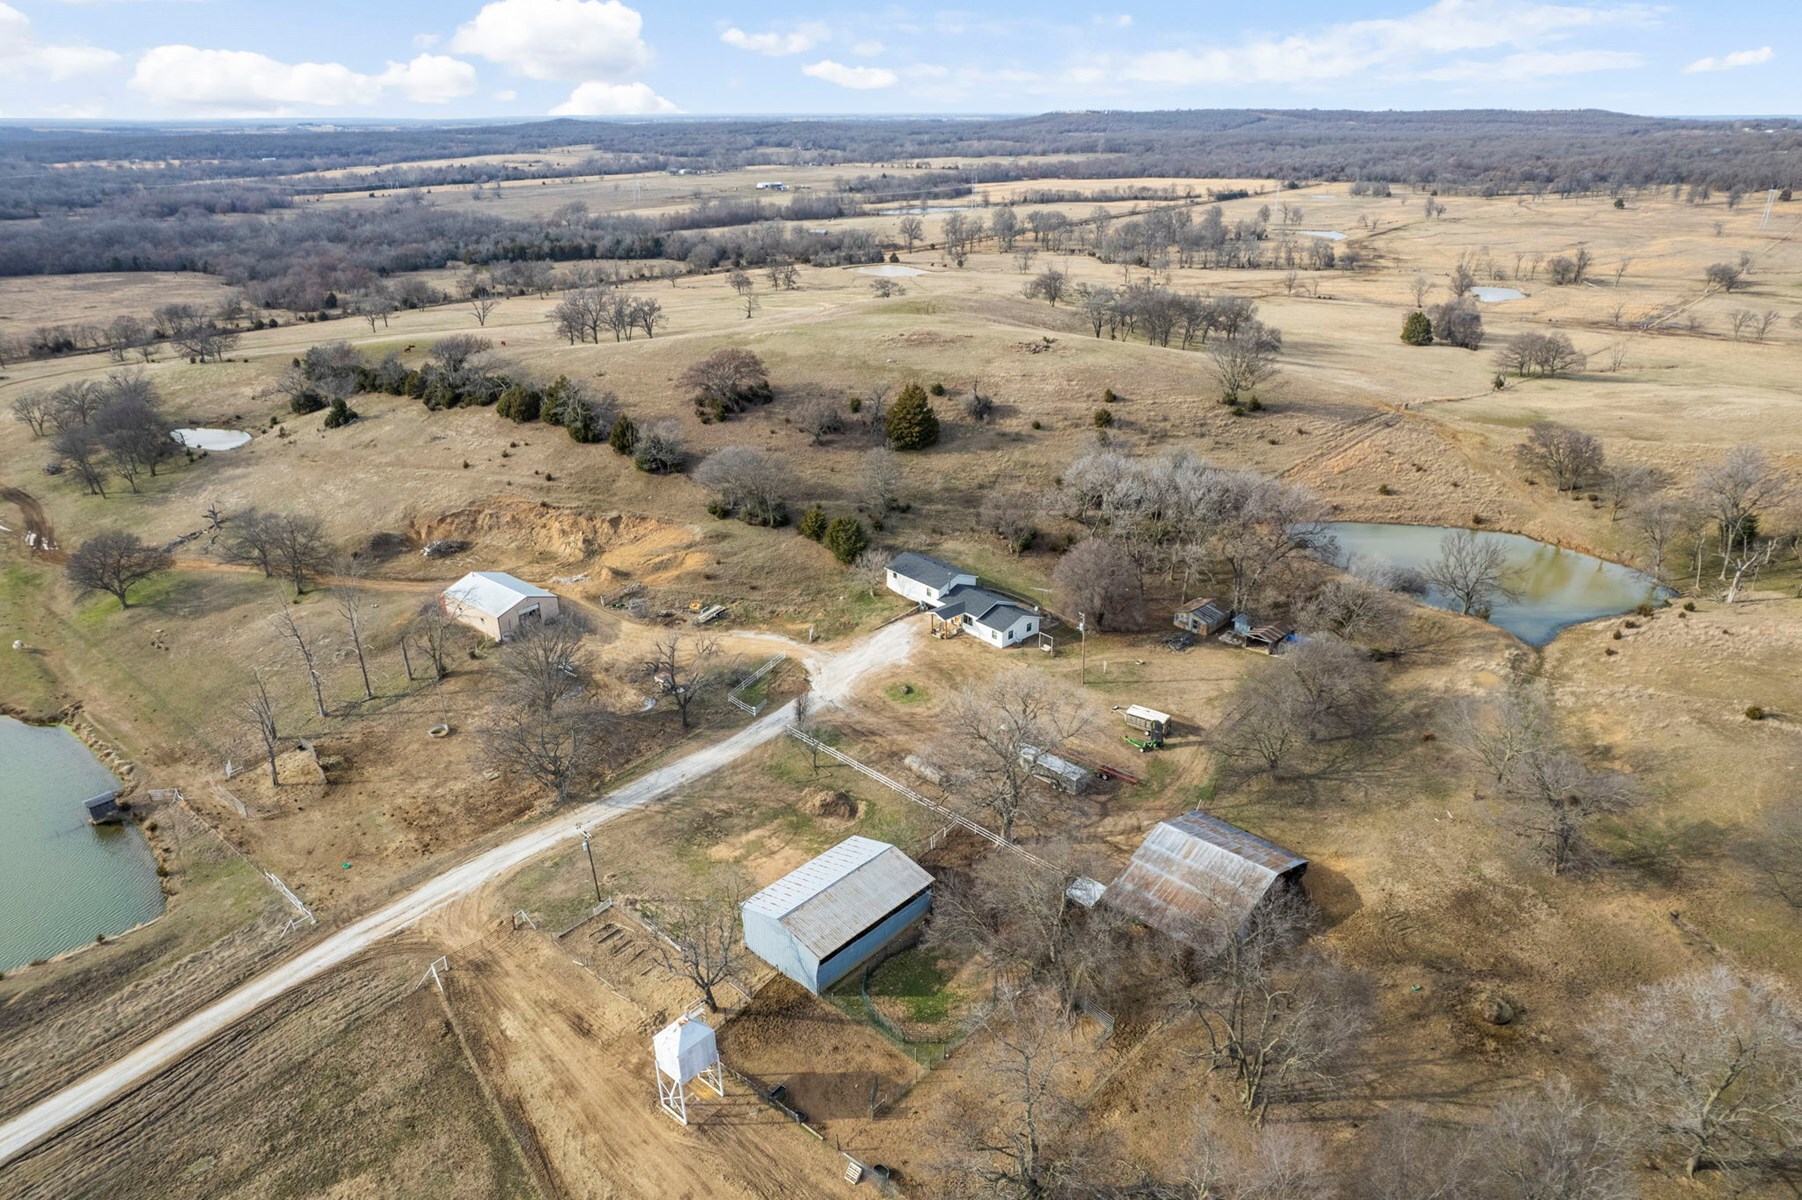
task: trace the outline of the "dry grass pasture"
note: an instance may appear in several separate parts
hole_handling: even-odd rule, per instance
[[[879,299],[858,270],[803,268],[795,291],[760,286],[751,318],[722,274],[630,285],[662,302],[670,323],[654,338],[569,346],[546,319],[557,297],[504,299],[482,330],[464,305],[248,333],[226,364],[145,366],[177,423],[250,431],[245,448],[199,455],[103,500],[41,470],[50,451],[17,421],[0,423],[0,482],[35,499],[64,551],[101,528],[131,528],[160,544],[199,528],[206,506],[315,512],[362,570],[300,598],[190,542],[130,608],[73,594],[55,558],[22,545],[15,507],[0,508],[0,641],[0,702],[41,718],[76,702],[154,786],[182,787],[195,813],[338,924],[527,821],[556,819],[534,789],[484,773],[473,747],[498,682],[489,649],[465,645],[442,687],[406,679],[395,643],[402,622],[466,569],[503,569],[554,584],[591,625],[585,654],[609,706],[630,713],[651,693],[643,660],[694,602],[727,604],[721,661],[735,674],[814,635],[836,645],[900,613],[795,533],[714,519],[691,476],[654,477],[555,428],[366,394],[347,429],[287,413],[271,384],[294,356],[330,337],[418,364],[438,337],[479,331],[510,369],[610,390],[639,425],[678,421],[692,463],[729,444],[762,447],[785,461],[791,510],[854,511],[860,459],[883,438],[857,415],[817,446],[792,421],[800,403],[941,383],[942,444],[904,460],[906,511],[886,515],[877,544],[935,552],[1047,604],[1063,525],[1022,556],[976,528],[982,497],[1004,483],[1047,487],[1096,437],[1094,413],[1112,390],[1111,444],[1148,455],[1180,450],[1309,485],[1344,519],[1505,529],[1634,564],[1645,550],[1605,504],[1523,479],[1513,451],[1530,423],[1547,417],[1600,437],[1611,460],[1658,467],[1679,483],[1742,442],[1800,472],[1802,214],[1672,199],[1443,197],[1444,216],[1426,219],[1423,194],[1354,198],[1341,183],[1227,202],[1229,223],[1279,200],[1303,210],[1287,233],[1341,231],[1360,268],[1322,273],[1170,269],[1169,287],[1251,297],[1285,339],[1281,374],[1249,416],[1221,406],[1204,353],[1094,336],[1071,306],[1026,299],[1016,259],[986,246],[957,269],[929,246],[906,256],[905,295]],[[1142,775],[1055,808],[1024,840],[1080,849],[1099,877],[1121,867],[1151,823],[1197,804],[1305,855],[1324,945],[1371,978],[1377,1019],[1349,1084],[1272,1116],[1318,1130],[1342,1166],[1363,1125],[1395,1111],[1454,1127],[1555,1072],[1597,1082],[1580,1030],[1601,998],[1716,961],[1802,983],[1797,914],[1769,890],[1748,856],[1767,809],[1793,792],[1802,755],[1802,607],[1793,560],[1768,572],[1748,599],[1576,626],[1537,653],[1483,623],[1427,610],[1387,673],[1399,728],[1360,773],[1303,790],[1224,775],[1203,739],[1255,657],[1211,643],[1174,653],[1150,632],[1090,636],[1086,681],[1067,625],[1055,656],[931,640],[825,717],[837,746],[912,785],[901,760],[943,736],[951,699],[1002,671],[1043,672],[1096,707],[1082,750]],[[770,1109],[737,1094],[685,1131],[653,1111],[648,1034],[695,999],[682,984],[605,949],[586,861],[573,841],[408,938],[382,962],[336,972],[5,1172],[9,1193],[104,1192],[137,1169],[166,1195],[812,1195],[834,1186],[835,1155]],[[762,886],[852,831],[891,840],[956,873],[979,855],[904,798],[783,741],[595,836],[602,888],[622,905]],[[980,1101],[982,1032],[930,1071],[850,1007],[750,977],[721,1037],[728,1064],[766,1083],[781,1081],[848,1153],[901,1167],[908,1194],[939,1195],[954,1182],[935,1150],[945,1113]],[[1598,827],[1598,864],[1568,876],[1547,873],[1516,813],[1486,794],[1440,730],[1450,707],[1525,668],[1544,678],[1561,719],[1594,757],[1632,775],[1641,803]],[[0,982],[0,1031],[68,997],[126,996],[154,1022],[242,967],[200,970],[192,956],[229,938],[260,947],[268,895],[248,872],[174,861],[170,914],[144,931]],[[1131,1164],[1165,1158],[1176,1113],[1223,1102],[1223,1080],[1187,1063],[1201,1036],[1192,1022],[1124,1019],[1106,1048],[1086,1052],[1073,1134]],[[706,196],[754,195],[760,177],[824,188],[849,171],[763,171],[509,184],[480,204],[454,188],[427,199],[526,218],[578,199],[598,211],[664,211]],[[90,320],[213,292],[204,276],[16,280],[0,321]],[[1441,302],[1458,261],[1524,298],[1485,305],[1486,349],[1410,348],[1397,339],[1419,273]],[[777,399],[729,421],[702,422],[675,382],[688,363],[724,347],[753,349],[767,365]],[[255,669],[270,670],[288,736],[317,741],[327,780],[267,785],[236,709]],[[621,777],[743,724],[714,688],[687,736],[665,704],[627,720]],[[1569,378],[1493,382],[1493,346],[1521,332],[1565,332],[1590,360]],[[332,715],[322,721],[268,620],[282,606],[321,639]],[[372,606],[377,699],[364,702],[334,599],[357,587]],[[0,400],[112,370],[98,355],[7,365]],[[1136,755],[1110,709],[1138,702],[1177,715],[1167,749]],[[1082,282],[1117,286],[1149,275],[1082,255],[1038,255]],[[1589,284],[1556,288],[1531,262],[1583,248],[1596,260]],[[442,951],[455,960],[448,993],[382,991]],[[310,1139],[258,1088],[278,1080],[330,1120]],[[1766,341],[1734,340],[1728,314],[1742,307],[1781,315]],[[1523,1014],[1503,1032],[1478,1019],[1476,1000],[1499,991]],[[1708,292],[1707,266],[1749,260],[1744,290]],[[639,620],[610,605],[633,587],[671,618]],[[947,961],[930,967],[975,998],[981,966]],[[1639,316],[1669,308],[1697,318],[1654,334],[1633,329]],[[460,557],[426,560],[418,547],[443,536],[473,543]],[[960,399],[977,388],[997,402],[989,422],[966,419]],[[1646,1195],[1692,1194],[1669,1173],[1646,1172]],[[982,187],[978,206],[1026,193],[1033,181]],[[1129,180],[1200,194],[1229,180]],[[40,1090],[88,1060],[71,1055],[29,1086]],[[819,792],[844,793],[854,816],[820,812]],[[404,553],[370,556],[376,533],[398,534]],[[1154,615],[1177,599],[1162,579],[1150,581]],[[853,218],[893,239],[897,216]],[[871,1086],[902,1099],[872,1115]],[[214,1071],[237,1052],[253,1070]]]

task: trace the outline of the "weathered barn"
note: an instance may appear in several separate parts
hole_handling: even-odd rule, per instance
[[[1226,627],[1233,617],[1233,611],[1213,598],[1186,602],[1175,612],[1173,624],[1177,627],[1204,637],[1211,637]]]
[[[555,619],[559,613],[559,598],[549,591],[502,572],[471,572],[444,591],[440,603],[446,615],[481,632],[497,641],[503,641],[517,633],[522,624]]]
[[[1243,929],[1259,905],[1276,890],[1300,881],[1308,860],[1198,810],[1159,822],[1147,835],[1123,874],[1106,890],[1105,901],[1138,921],[1210,954]]]
[[[933,877],[893,845],[853,835],[747,899],[741,906],[745,946],[784,974],[817,995],[908,932],[930,909]]]

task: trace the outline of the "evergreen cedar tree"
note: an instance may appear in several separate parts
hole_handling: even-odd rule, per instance
[[[824,543],[841,564],[851,565],[869,545],[869,537],[861,521],[853,516],[842,516],[831,521],[825,530]]]
[[[912,451],[922,450],[936,444],[940,434],[939,422],[923,389],[916,383],[910,383],[905,387],[889,410],[886,419],[885,431],[888,442],[895,450]]]
[[[1429,346],[1433,340],[1432,322],[1423,311],[1416,310],[1405,319],[1400,338],[1407,344],[1415,346]]]
[[[816,542],[822,542],[828,532],[829,522],[824,511],[816,506],[808,509],[803,515],[797,527],[798,532],[803,536]]]
[[[638,441],[638,432],[636,426],[629,416],[621,414],[615,420],[608,434],[607,440],[611,448],[618,454],[629,455],[636,449]]]

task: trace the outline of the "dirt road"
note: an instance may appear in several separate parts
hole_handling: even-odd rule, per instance
[[[32,496],[23,490],[0,484],[0,499],[15,505],[20,509],[25,527],[21,536],[35,551],[50,554],[55,553],[54,531],[40,503]]]
[[[0,1165],[66,1123],[95,1110],[159,1073],[267,1002],[572,837],[576,829],[603,823],[640,808],[724,766],[750,750],[781,736],[792,714],[792,703],[768,714],[732,736],[649,773],[600,799],[570,808],[555,819],[448,871],[330,936],[147,1041],[124,1058],[48,1098],[0,1126]],[[887,626],[835,655],[804,658],[819,703],[834,703],[846,697],[865,673],[906,660],[919,628],[918,622],[904,621]]]

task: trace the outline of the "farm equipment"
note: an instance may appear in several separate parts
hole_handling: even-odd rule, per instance
[[[1125,736],[1124,740],[1143,754],[1162,747],[1172,719],[1169,714],[1138,705],[1133,705],[1121,710],[1126,724],[1136,732]]]
[[[1126,735],[1123,740],[1144,754],[1162,747],[1162,739],[1157,737],[1147,735],[1143,736]]]

